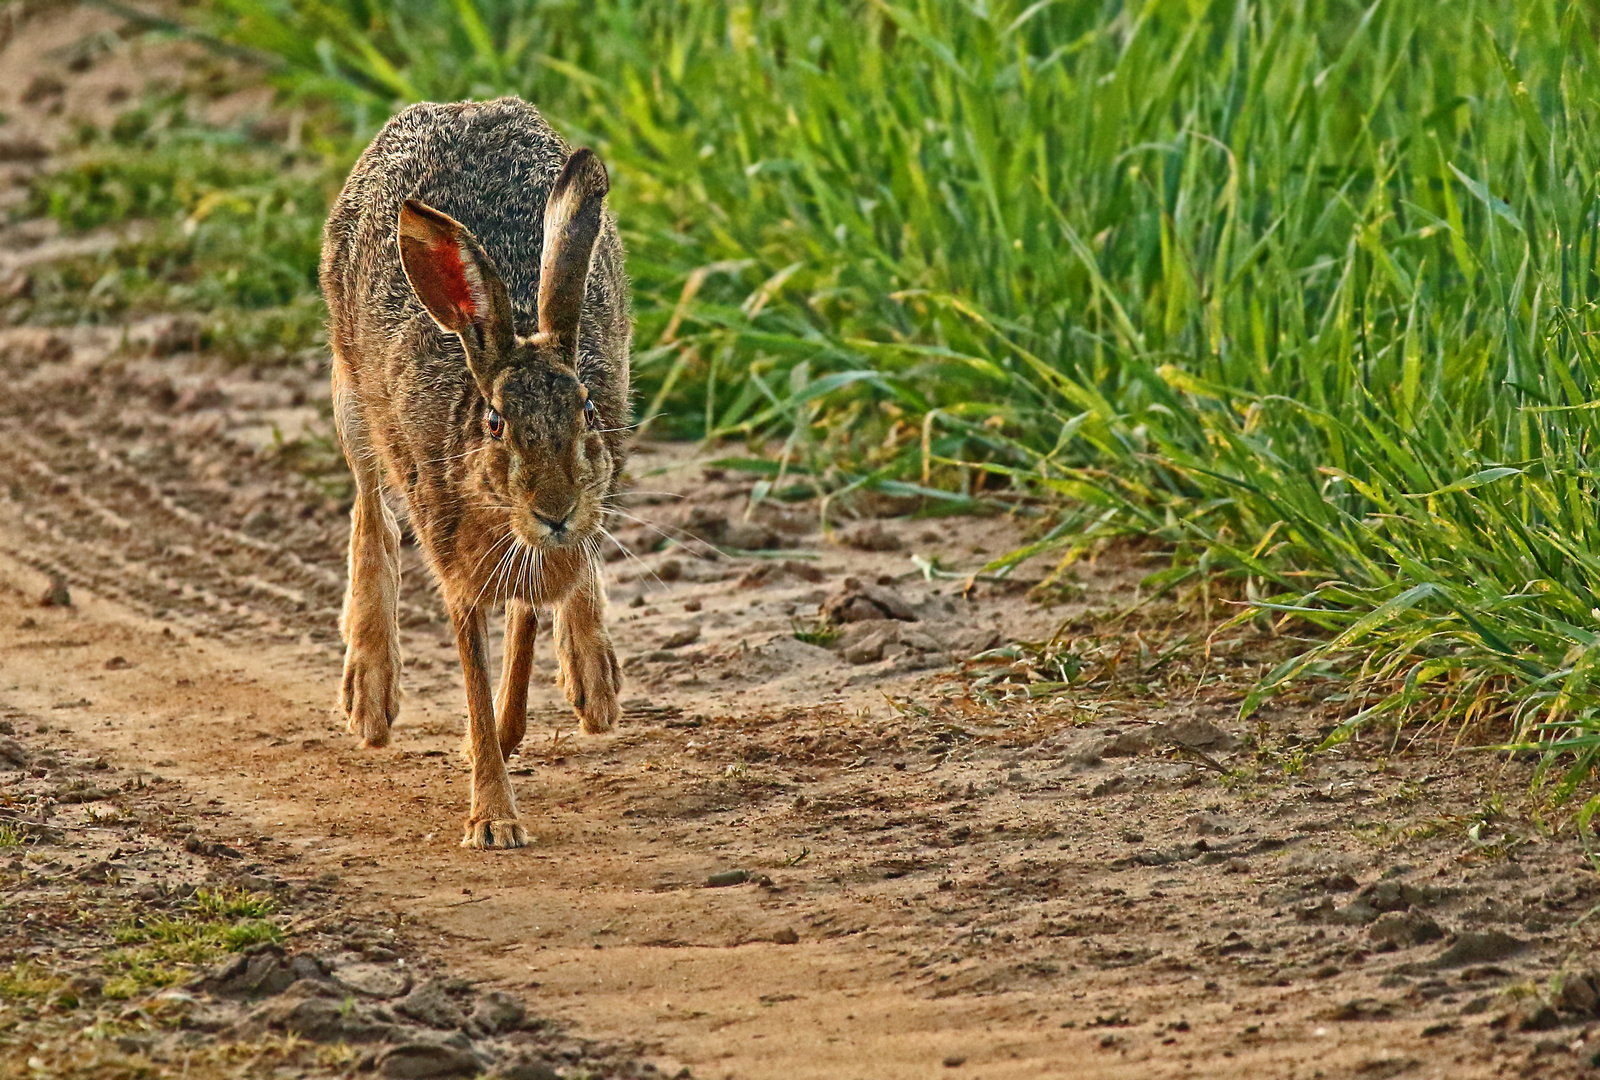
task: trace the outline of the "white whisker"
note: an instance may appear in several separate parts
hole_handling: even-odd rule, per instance
[[[520,544],[514,541],[497,563],[494,571],[484,583],[474,600],[473,607],[476,608],[487,591],[492,601],[496,595],[496,591],[489,588],[497,583],[502,572],[508,564],[508,560],[513,557]]]
[[[439,464],[462,459],[479,452],[487,447],[488,443],[483,443],[478,446],[459,454],[445,456],[423,462],[423,465],[428,466]]]
[[[526,556],[527,545],[519,543],[517,553],[507,563],[498,588],[498,596],[503,601],[508,600],[513,596],[514,580],[518,567]]]
[[[497,548],[508,539],[514,535],[508,523],[504,533],[489,546],[473,568],[472,573],[474,576],[486,558]]]
[[[525,550],[519,564],[517,583],[517,593],[530,598],[534,595],[533,580],[529,573],[537,548],[525,545]]]
[[[629,489],[599,496],[603,500],[610,500],[619,499],[631,495],[648,495],[682,499],[688,497],[682,493],[659,490]]]
[[[662,590],[666,590],[667,586],[651,567],[623,544],[608,530],[601,526],[600,530],[623,554],[626,559],[637,563],[639,567],[653,579]]]
[[[616,508],[611,508],[610,512],[621,518],[634,522],[649,529],[665,539],[680,541],[688,535],[679,530],[680,535],[675,535],[666,531],[654,523]]]

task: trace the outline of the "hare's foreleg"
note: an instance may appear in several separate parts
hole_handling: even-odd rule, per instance
[[[349,551],[349,578],[340,627],[347,648],[343,676],[341,704],[350,731],[360,735],[366,747],[386,746],[399,707],[401,659],[397,612],[400,581],[400,530],[393,514],[384,501],[382,472],[357,402],[337,373],[340,365],[336,363],[334,399],[337,428],[356,486]]]
[[[618,696],[622,684],[620,667],[603,620],[605,601],[603,586],[591,569],[575,589],[556,609],[554,630],[559,667],[558,684],[579,715],[581,731],[592,734],[610,731],[621,718]]]
[[[467,750],[472,769],[471,806],[462,846],[481,848],[515,848],[526,844],[526,832],[517,817],[515,802],[496,733],[488,665],[486,622],[482,607],[451,609],[466,688],[468,709]]]
[[[527,693],[531,674],[537,627],[536,613],[533,605],[524,600],[513,599],[506,602],[506,623],[502,674],[495,708],[499,744],[502,756],[508,758],[523,739],[526,727]]]

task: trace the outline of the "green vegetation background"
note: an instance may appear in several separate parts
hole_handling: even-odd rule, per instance
[[[148,217],[165,229],[37,292],[30,319],[84,317],[76,296],[210,312],[213,344],[253,359],[312,347],[321,320],[313,277],[320,219],[349,162],[386,117],[406,101],[519,94],[537,103],[573,143],[593,145],[609,165],[637,294],[639,406],[659,434],[746,439],[768,473],[758,496],[797,483],[830,493],[874,488],[952,509],[1029,494],[1050,514],[1029,554],[1066,559],[1107,535],[1153,536],[1175,554],[1153,585],[1213,588],[1250,604],[1245,613],[1318,628],[1303,654],[1269,675],[1244,710],[1289,678],[1336,663],[1354,667],[1369,703],[1346,727],[1384,717],[1509,718],[1513,739],[1560,739],[1576,785],[1600,742],[1595,469],[1600,148],[1591,125],[1600,91],[1599,15],[1577,0],[1037,1],[887,0],[208,0],[184,28],[261,63],[296,118],[285,144],[190,128],[152,104],[38,187],[34,206],[77,228]]]

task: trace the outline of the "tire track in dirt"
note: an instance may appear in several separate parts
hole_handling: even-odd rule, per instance
[[[37,569],[90,581],[103,593],[138,604],[145,613],[166,613],[218,631],[237,632],[249,625],[270,636],[309,634],[326,642],[342,605],[340,513],[281,469],[263,469],[260,455],[204,445],[217,437],[205,428],[185,434],[159,406],[177,396],[168,380],[115,379],[90,412],[68,425],[50,419],[60,398],[82,379],[70,369],[56,373],[16,371],[18,395],[11,403],[12,439],[0,449],[0,466],[11,479],[10,496],[23,507],[22,520],[42,541],[27,548]],[[260,488],[254,499],[298,506],[315,524],[287,523],[285,540],[255,537],[217,512],[231,485]],[[207,466],[227,479],[225,483],[198,483],[181,458],[182,453],[211,451]],[[416,603],[416,580],[403,602],[402,617],[413,625],[437,619],[437,605]],[[131,440],[113,442],[125,411],[143,405],[143,414]],[[315,553],[311,559],[295,552],[295,545]]]
[[[304,593],[253,575],[230,576],[227,567],[206,550],[185,546],[184,562],[172,569],[185,571],[182,577],[120,554],[115,544],[137,532],[145,536],[170,537],[168,531],[153,527],[146,514],[137,527],[73,485],[38,458],[11,448],[0,450],[0,463],[22,466],[37,492],[55,496],[67,505],[48,502],[40,513],[22,516],[22,524],[36,531],[57,556],[39,569],[88,580],[100,591],[116,596],[117,582],[123,582],[120,599],[133,599],[137,593],[149,606],[168,596],[182,596],[219,614],[249,615],[258,626],[267,627],[270,617],[264,612],[252,610],[212,590],[195,589],[194,581],[232,582],[241,593],[305,613],[309,603]],[[81,511],[86,511],[112,531],[110,536],[85,530]],[[329,608],[307,612],[310,616],[327,615]],[[142,590],[128,580],[130,576],[149,588]]]
[[[10,467],[24,498],[32,497],[35,509],[21,517],[22,524],[40,536],[35,550],[48,551],[37,564],[39,569],[92,583],[99,591],[139,604],[149,613],[175,606],[192,610],[202,608],[226,620],[219,629],[240,629],[243,622],[287,632],[283,617],[290,611],[324,619],[339,609],[326,604],[312,610],[306,592],[233,566],[204,547],[220,530],[197,529],[177,514],[169,522],[130,506],[135,517],[124,518],[23,447],[33,440],[23,439],[18,444],[0,450],[0,466]],[[153,558],[127,557],[121,549],[137,535],[140,546],[154,551]],[[266,566],[277,552],[256,550]]]

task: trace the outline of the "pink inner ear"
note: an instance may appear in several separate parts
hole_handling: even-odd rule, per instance
[[[464,322],[469,321],[477,315],[477,308],[461,257],[458,243],[450,236],[440,236],[433,239],[428,246],[429,255],[435,262],[439,283],[445,291],[448,303],[461,314]]]

